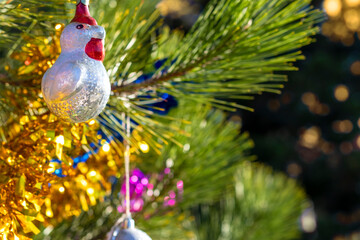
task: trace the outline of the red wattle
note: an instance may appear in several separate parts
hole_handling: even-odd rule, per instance
[[[85,48],[85,51],[87,55],[91,58],[99,61],[103,61],[105,57],[105,51],[102,40],[100,39],[92,38],[87,44]]]

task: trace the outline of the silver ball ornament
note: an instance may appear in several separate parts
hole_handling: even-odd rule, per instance
[[[133,219],[129,218],[126,218],[122,223],[115,226],[111,233],[110,238],[107,239],[110,240],[152,240],[146,233],[136,228],[135,229],[135,224]]]
[[[96,25],[96,21],[90,17],[87,5],[79,3],[77,7],[77,14],[72,22],[66,26],[61,35],[60,42],[62,51],[59,57],[51,68],[44,75],[42,81],[42,93],[46,103],[51,112],[63,120],[77,123],[86,121],[97,116],[105,107],[109,98],[111,89],[109,78],[102,62],[104,55],[104,50],[103,41],[105,37],[105,30],[100,26]]]

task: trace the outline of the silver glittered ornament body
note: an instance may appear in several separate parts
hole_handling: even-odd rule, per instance
[[[71,122],[83,122],[95,117],[105,108],[110,95],[111,88],[109,78],[101,59],[103,56],[96,55],[89,53],[93,49],[99,49],[100,44],[100,55],[101,55],[101,46],[103,49],[103,41],[105,37],[105,30],[100,26],[88,24],[83,22],[73,22],[66,26],[62,33],[60,40],[62,51],[59,57],[51,68],[45,74],[42,81],[42,92],[46,103],[51,112],[63,120]],[[87,6],[79,2],[78,8],[82,11],[78,17],[79,21],[84,18],[83,12],[88,15]],[[92,17],[86,16],[86,21]],[[87,7],[84,11],[80,7]]]
[[[130,218],[126,218],[121,224],[117,224],[113,229],[108,238],[108,240],[152,240],[146,233],[136,228],[135,229],[135,225],[134,221]]]

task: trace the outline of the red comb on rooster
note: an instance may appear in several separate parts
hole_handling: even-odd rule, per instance
[[[87,0],[78,0],[75,16],[72,20],[71,22],[75,22],[84,23],[91,25],[97,25],[97,23],[95,19],[91,17],[88,6],[89,5],[89,1]]]
[[[105,55],[104,46],[105,31],[103,27],[97,25],[96,20],[91,17],[88,6],[89,0],[78,0],[76,8],[76,13],[70,24],[65,27],[60,38],[60,42],[62,51],[55,63],[45,74],[42,81],[42,92],[47,105],[51,111],[61,119],[72,122],[83,122],[95,117],[104,109],[109,98],[110,94],[110,81],[104,66],[102,63]]]

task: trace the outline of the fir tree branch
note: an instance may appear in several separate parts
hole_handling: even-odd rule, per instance
[[[303,189],[292,179],[290,179],[281,173],[275,173],[269,168],[260,164],[245,163],[237,171],[235,177],[236,181],[234,189],[226,193],[221,201],[210,204],[201,204],[191,210],[196,217],[196,227],[198,239],[205,240],[256,240],[260,239],[275,240],[287,240],[298,239],[300,233],[298,224],[299,218],[303,211],[310,206]]]
[[[286,80],[285,76],[277,75],[274,71],[282,71],[297,70],[289,63],[302,59],[301,53],[294,50],[311,42],[310,36],[314,35],[318,29],[312,26],[323,18],[317,11],[312,11],[308,6],[309,1],[291,1],[287,0],[265,1],[243,1],[239,2],[224,0],[210,3],[207,11],[201,16],[191,32],[182,41],[178,49],[169,59],[163,68],[159,69],[151,78],[141,83],[130,83],[119,86],[113,83],[112,89],[116,94],[122,96],[152,90],[162,89],[166,92],[170,92],[178,97],[181,91],[181,97],[187,96],[192,99],[202,96],[203,101],[209,101],[215,103],[217,97],[229,99],[228,104],[234,106],[231,99],[241,95],[256,94],[266,91],[279,93],[277,89],[282,87],[282,84],[263,84],[269,82]],[[170,59],[176,59],[172,65]],[[194,88],[198,88],[198,92],[193,92]],[[174,92],[174,83],[177,89]]]

